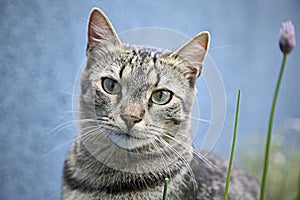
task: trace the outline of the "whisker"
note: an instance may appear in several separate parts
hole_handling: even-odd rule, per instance
[[[46,132],[46,135],[51,134],[54,132],[55,132],[55,135],[59,133],[62,130],[73,124],[75,125],[77,123],[82,124],[88,122],[96,122],[100,120],[103,121],[108,120],[105,118],[109,118],[106,116],[100,116],[98,117],[96,118],[98,119],[73,119],[69,121],[64,122],[60,124]]]
[[[79,134],[79,138],[83,139],[87,139],[88,137],[92,137],[96,135],[101,135],[98,133],[101,133],[99,127],[100,126],[88,126],[90,127],[86,127],[81,130],[82,131],[88,130],[90,131],[84,132],[84,134],[80,135]],[[70,140],[58,146],[57,146],[49,151],[49,152],[46,153],[42,156],[39,158],[42,159],[44,158],[53,152],[74,141],[77,138],[74,138]],[[92,129],[90,130],[88,129]]]
[[[191,116],[190,117],[190,118],[198,121],[208,123],[212,123],[212,121],[210,120],[199,118]]]
[[[42,159],[44,158],[53,152],[59,149],[68,144],[73,142],[75,140],[74,139],[70,140],[54,148],[39,158]]]
[[[185,115],[192,119],[202,122],[208,123],[212,123],[212,121],[211,120],[199,118],[191,116]]]
[[[72,124],[73,123],[75,122],[73,121],[78,121],[80,120],[73,119],[72,120],[66,121],[52,128],[48,131],[47,130],[45,134],[47,135],[53,133],[55,131],[60,132],[62,129],[67,127],[67,126]],[[69,117],[71,117],[70,113],[69,115],[66,116],[63,120]]]
[[[73,96],[76,94],[73,94],[73,93],[66,90],[59,89],[61,90],[58,91],[68,95]],[[81,95],[76,95],[78,96],[79,96]]]
[[[164,133],[154,129],[151,129],[151,130],[156,132],[157,133],[163,134],[165,136],[169,138],[177,143],[182,146],[188,148],[189,151],[193,152],[196,156],[202,160],[209,166],[214,168],[218,168],[215,165],[206,158],[204,157],[206,156],[201,155],[201,153],[192,147],[188,144],[182,141],[177,139],[172,136],[174,134],[171,131],[166,128],[154,126],[155,127],[161,129],[162,129],[168,132],[169,134]],[[181,135],[184,137],[188,139],[189,139],[189,137],[185,135]],[[172,135],[169,135],[170,134]]]
[[[96,140],[94,140],[95,136],[101,134],[101,132],[99,132],[99,131],[96,127],[96,129],[91,130],[87,132],[86,133],[79,136],[79,139],[82,140],[86,140],[93,139],[96,143]]]
[[[157,149],[160,149],[160,151],[162,154],[163,155],[159,155],[160,161],[161,159],[165,167],[163,168],[167,170],[168,175],[169,176],[164,178],[170,178],[171,176],[171,170],[168,166],[164,158],[167,157],[170,161],[170,156],[169,156],[164,152],[162,147],[160,147],[157,143],[155,139],[152,143]],[[174,166],[178,169],[180,168],[176,165]]]
[[[196,192],[198,187],[198,185],[192,169],[190,166],[188,161],[181,155],[180,154],[175,148],[170,145],[159,136],[158,135],[157,139],[173,152],[181,159],[187,168],[189,173],[192,178],[193,185],[194,189],[194,192]]]
[[[209,50],[210,51],[222,48],[228,48],[233,46],[231,45],[224,45],[222,46],[210,47]]]
[[[61,124],[60,124],[53,128],[48,131],[46,131],[45,135],[48,135],[53,133],[54,131],[55,133],[55,135],[65,128],[66,128],[73,123],[74,123],[74,120],[70,120],[70,121],[65,122]]]
[[[169,177],[167,178],[171,177],[171,172],[166,163],[164,158],[166,157],[171,160],[170,156],[166,153],[165,153],[164,149],[157,144],[156,140],[153,140],[155,141],[150,144],[156,145],[155,146],[156,148],[162,150],[160,151],[163,155],[164,156],[160,156],[160,159],[163,161],[165,165],[167,170],[168,170]],[[189,173],[185,175],[187,176],[187,177],[192,179],[195,180],[195,177],[194,177]],[[182,169],[179,166],[175,165],[174,167],[178,168],[176,169]],[[186,163],[185,164],[186,166]]]

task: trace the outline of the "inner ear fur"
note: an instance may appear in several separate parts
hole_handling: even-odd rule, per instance
[[[115,43],[121,44],[120,40],[113,27],[110,21],[103,11],[98,8],[93,8],[90,14],[88,25],[88,37],[87,52],[91,51],[93,48],[97,46],[111,41],[112,43],[117,44]]]
[[[184,60],[190,63],[190,66],[188,66],[189,70],[191,70],[191,74],[195,79],[201,74],[202,66],[203,63],[208,51],[210,39],[210,35],[208,31],[203,31],[198,34],[178,49],[174,54],[181,57]]]

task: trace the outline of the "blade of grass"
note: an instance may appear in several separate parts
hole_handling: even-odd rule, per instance
[[[269,120],[268,133],[267,137],[265,153],[264,168],[262,178],[261,188],[260,195],[260,200],[264,200],[265,198],[265,193],[266,181],[268,170],[269,160],[269,156],[271,140],[272,131],[273,121],[277,99],[281,83],[282,78],[284,71],[286,60],[287,55],[288,54],[284,53],[283,59],[280,71],[280,73],[278,78],[276,87],[273,99],[271,111]]]
[[[236,140],[237,131],[238,123],[239,110],[240,104],[240,90],[239,88],[238,93],[236,109],[235,117],[234,128],[234,132],[232,142],[231,152],[230,156],[230,160],[228,170],[227,176],[225,189],[224,196],[224,200],[226,200],[228,199],[228,195],[230,179],[231,172],[233,161],[235,148]]]
[[[168,186],[169,178],[165,178],[164,183],[163,197],[163,200],[166,200],[167,196],[167,190]]]

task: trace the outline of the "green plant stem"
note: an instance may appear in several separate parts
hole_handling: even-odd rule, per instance
[[[226,200],[228,199],[228,195],[230,179],[231,172],[233,161],[235,148],[236,140],[237,131],[238,123],[239,110],[240,104],[240,88],[238,91],[238,95],[236,109],[235,118],[234,129],[234,133],[233,137],[231,150],[230,159],[227,175],[225,190],[224,195],[224,200]]]
[[[167,190],[168,186],[169,178],[165,178],[164,183],[163,197],[163,200],[166,200],[167,196]]]
[[[299,172],[298,183],[298,188],[296,200],[300,200],[300,174]]]
[[[280,73],[278,78],[276,87],[273,99],[271,111],[269,120],[268,133],[267,137],[265,153],[264,168],[262,178],[261,188],[260,195],[260,200],[264,200],[265,198],[266,176],[267,178],[268,169],[269,157],[271,138],[272,130],[274,114],[277,101],[277,97],[279,92],[280,87],[282,78],[284,71],[286,60],[287,55],[288,54],[284,53]]]

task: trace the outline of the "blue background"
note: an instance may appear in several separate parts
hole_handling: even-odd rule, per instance
[[[265,135],[272,97],[282,57],[278,47],[279,29],[282,21],[291,19],[299,32],[300,25],[300,0],[281,0],[251,1],[239,0],[228,2],[214,0],[210,1],[189,0],[185,1],[174,0],[164,1],[159,0],[95,1],[51,0],[28,1],[1,0],[0,11],[0,77],[0,199],[59,199],[60,195],[61,175],[64,158],[75,134],[75,129],[72,123],[72,91],[77,71],[85,58],[87,18],[91,9],[96,6],[104,10],[112,22],[117,32],[143,27],[160,27],[172,29],[183,33],[191,37],[200,31],[207,30],[211,33],[211,49],[210,54],[218,67],[223,78],[227,96],[227,115],[224,129],[215,150],[227,156],[230,147],[237,89],[242,88],[242,100],[239,129],[239,141],[245,140],[250,134],[260,134],[263,139]],[[281,129],[288,118],[300,118],[300,105],[299,80],[300,69],[299,48],[296,47],[288,58],[286,72],[284,76],[276,113],[275,128]],[[67,123],[62,130],[51,128]],[[299,34],[296,41],[300,41]],[[199,85],[200,91],[203,86]]]

